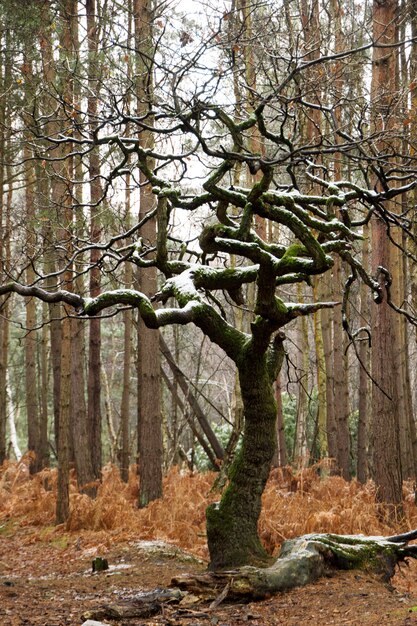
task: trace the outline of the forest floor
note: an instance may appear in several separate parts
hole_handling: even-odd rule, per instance
[[[142,592],[168,586],[172,577],[180,573],[202,571],[206,565],[184,557],[179,551],[150,550],[147,542],[123,542],[112,545],[111,539],[104,545],[91,546],[92,538],[75,537],[47,532],[43,540],[37,529],[14,527],[8,524],[0,539],[0,625],[5,626],[80,626],[86,617],[98,618],[106,624],[122,626],[227,626],[310,625],[314,624],[371,626],[417,624],[417,563],[402,567],[389,586],[374,577],[362,572],[338,572],[313,584],[273,596],[266,600],[247,604],[232,604],[225,602],[213,610],[200,603],[188,605],[166,604],[160,613],[150,618],[127,618],[116,620],[96,614],[102,606],[133,599]],[[91,560],[99,554],[109,561],[109,570],[92,574]]]
[[[198,599],[188,604],[165,604],[161,612],[152,617],[115,620],[97,613],[103,605],[133,600],[148,590],[167,587],[175,575],[205,570],[208,558],[205,533],[205,511],[207,504],[220,496],[213,491],[214,475],[171,470],[164,480],[164,496],[143,509],[137,509],[138,478],[133,467],[128,484],[123,483],[116,468],[106,466],[95,500],[78,492],[74,475],[71,484],[71,515],[65,526],[54,526],[56,498],[56,471],[48,469],[32,477],[29,473],[27,459],[17,463],[6,463],[0,467],[0,626],[80,626],[87,615],[112,626],[206,626],[339,625],[372,626],[417,624],[417,561],[402,566],[389,586],[362,571],[337,572],[310,585],[248,604],[230,604],[226,600],[212,610]],[[283,540],[313,532],[322,532],[387,536],[417,528],[417,509],[413,484],[404,484],[404,516],[395,523],[384,524],[372,481],[364,485],[327,474],[322,465],[298,472],[285,468],[273,471],[265,491],[259,527],[261,539],[269,552],[277,555]],[[97,556],[107,559],[110,567],[101,573],[92,573],[92,560]],[[154,541],[165,542],[173,546],[168,552],[155,546]],[[184,559],[184,552],[192,556]]]

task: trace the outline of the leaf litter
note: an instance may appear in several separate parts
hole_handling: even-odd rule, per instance
[[[208,503],[217,500],[219,495],[212,491],[215,473],[192,473],[173,468],[164,479],[164,497],[143,509],[137,509],[138,480],[135,467],[131,468],[128,484],[123,483],[116,467],[108,466],[103,469],[103,478],[95,501],[78,491],[74,475],[71,480],[71,515],[66,525],[55,526],[56,470],[47,469],[32,477],[28,471],[28,459],[23,458],[19,463],[7,462],[0,468],[0,625],[5,626],[77,626],[83,624],[83,616],[103,605],[135,598],[140,593],[168,586],[172,577],[188,571],[204,571],[208,557],[205,533],[205,510]],[[146,619],[126,618],[122,621],[108,618],[103,621],[111,625],[205,626],[274,625],[348,624],[369,626],[417,624],[417,564],[412,562],[399,570],[389,586],[363,572],[338,572],[311,585],[274,596],[264,601],[242,605],[235,605],[222,601],[215,606],[164,604],[158,614]],[[412,484],[404,484],[405,518],[393,526],[383,521],[371,481],[363,486],[356,481],[347,482],[336,476],[322,477],[324,467],[317,466],[298,472],[285,468],[273,469],[265,492],[259,528],[265,547],[273,554],[278,554],[281,543],[286,539],[312,532],[331,532],[345,534],[389,535],[417,528],[417,512]],[[109,570],[95,574],[91,573],[91,562],[97,555],[109,561]]]

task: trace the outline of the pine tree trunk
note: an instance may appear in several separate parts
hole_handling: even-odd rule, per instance
[[[275,382],[275,383],[275,399],[277,407],[276,430],[276,437],[277,445],[276,452],[273,459],[273,463],[274,467],[282,467],[288,464],[285,436],[282,398],[281,377],[279,373]]]
[[[151,501],[162,496],[162,419],[160,405],[160,376],[159,331],[146,328],[143,321],[139,319],[138,326],[138,466],[140,479],[139,498],[139,506],[145,506]],[[153,75],[152,8],[150,0],[134,0],[134,18],[136,49],[137,53],[136,61],[137,83],[136,93],[137,99],[137,112],[140,117],[148,112],[152,101]],[[141,268],[138,273],[138,289],[148,296],[157,292],[157,272],[155,267],[145,269]],[[140,205],[139,220],[143,219],[155,206],[155,199],[145,177],[141,171],[140,176]],[[156,219],[146,221],[140,232],[141,236],[148,244],[153,245],[156,239]],[[153,139],[151,134],[142,131],[139,136],[142,146],[150,149]]]
[[[401,456],[399,436],[398,394],[398,378],[395,370],[397,334],[394,313],[386,301],[385,276],[379,271],[379,282],[384,295],[384,301],[378,305],[373,304],[371,313],[372,325],[372,375],[377,384],[372,385],[372,440],[373,460],[372,465],[379,501],[389,504],[388,514],[391,518],[402,511],[402,479]],[[382,47],[375,47],[373,53],[372,89],[373,124],[376,131],[383,125],[385,130],[393,125],[393,90],[395,86],[396,50]],[[391,44],[395,42],[395,19],[397,14],[398,4],[396,0],[375,0],[373,9],[374,39],[383,44]],[[391,268],[393,259],[390,255],[390,248],[385,226],[377,217],[372,223],[372,270],[376,275],[378,267]],[[384,144],[383,151],[388,148]],[[390,445],[385,445],[388,440]]]
[[[34,454],[30,461],[30,473],[36,473],[41,469],[42,463],[40,447],[40,434],[39,411],[37,388],[37,333],[35,329],[37,325],[36,299],[32,298],[26,302],[26,315],[25,324],[28,331],[25,337],[25,388],[28,442],[28,450]],[[30,161],[31,154],[26,142],[24,152],[26,161],[25,182],[26,187],[25,194],[27,234],[26,253],[28,261],[25,280],[28,284],[32,284],[36,277],[31,262],[34,255],[35,229],[34,178],[33,166]]]
[[[346,480],[350,480],[350,450],[349,415],[349,401],[347,385],[347,359],[344,353],[343,336],[342,315],[341,306],[335,308],[333,319],[333,344],[334,372],[334,396],[335,418],[337,434],[337,465],[342,475]],[[339,258],[336,258],[333,270],[333,291],[332,298],[335,302],[339,298],[342,291],[341,268],[341,262]]]
[[[309,367],[310,363],[309,356],[309,349],[308,326],[307,321],[305,317],[301,317],[298,322],[298,339],[297,364],[298,396],[296,422],[294,445],[293,460],[297,467],[305,467],[308,463],[307,430],[308,409]],[[297,293],[298,301],[303,302],[304,298],[302,291],[301,285],[297,283]]]
[[[132,338],[133,320],[132,311],[126,310],[123,314],[124,336],[123,380],[122,385],[122,396],[120,410],[120,449],[119,462],[122,481],[128,482],[130,459],[130,414],[131,404],[130,400],[131,390],[131,383],[130,385],[132,362]],[[125,210],[124,221],[125,229],[128,230],[131,226],[131,175],[127,172],[125,187]],[[127,36],[128,46],[132,45],[133,18],[132,9],[132,0],[128,0],[127,13],[128,26],[127,29]],[[127,263],[124,270],[124,284],[126,288],[131,288],[133,281],[133,271],[131,263]],[[131,92],[129,91],[126,95],[126,108],[129,113],[131,110]],[[129,57],[127,71],[128,78],[130,79],[132,75],[132,62]],[[131,134],[132,130],[131,125],[128,125],[127,132]]]
[[[69,514],[69,479],[71,436],[71,340],[72,336],[70,315],[73,311],[67,306],[63,307],[64,316],[62,324],[60,368],[60,401],[59,424],[57,453],[58,459],[58,488],[56,510],[56,520],[58,524],[67,521]],[[62,181],[59,187],[59,195],[62,211],[61,219],[62,229],[62,237],[65,242],[65,257],[62,261],[65,265],[63,276],[64,289],[71,292],[73,288],[73,267],[66,260],[72,256],[72,247],[71,238],[73,231],[72,193],[73,159],[69,154],[70,146],[63,146],[62,155],[65,159],[61,170]],[[61,6],[60,15],[62,26],[60,58],[63,86],[63,93],[66,101],[70,106],[73,102],[73,83],[72,76],[68,72],[68,60],[72,58],[74,44],[73,21],[77,15],[77,7],[76,0],[66,0]]]
[[[327,386],[326,363],[324,345],[322,316],[324,310],[314,313],[314,335],[316,355],[316,369],[318,412],[317,419],[317,434],[320,458],[328,457],[327,417]],[[324,299],[318,284],[316,280],[314,283],[314,297],[316,301]],[[327,279],[324,277],[323,282]]]
[[[6,447],[7,399],[7,375],[9,336],[8,295],[0,298],[0,465],[5,461],[7,452]],[[8,269],[7,264],[7,244],[9,233],[7,227],[8,214],[10,210],[8,203],[3,201],[6,191],[5,185],[6,175],[6,169],[3,159],[0,159],[0,230],[2,234],[0,238],[0,280],[3,280]],[[6,155],[8,117],[7,112],[6,97],[1,97],[0,102],[0,154]],[[5,51],[0,56],[0,83],[2,92],[7,93],[10,78],[10,68],[9,49],[6,44]]]
[[[69,480],[70,454],[69,443],[71,434],[70,429],[71,393],[71,318],[65,317],[62,323],[61,356],[60,377],[60,389],[61,393],[60,402],[60,412],[57,456],[58,454],[58,476],[57,491],[56,514],[56,524],[64,523],[68,518],[69,514]]]
[[[88,378],[88,421],[90,428],[89,441],[95,478],[101,478],[102,460],[101,424],[102,420],[101,411],[101,323],[100,319],[91,319],[89,327]],[[88,82],[89,86],[88,109],[88,116],[91,133],[96,129],[98,112],[97,97],[100,81],[98,62],[98,29],[96,17],[96,0],[86,0],[86,9],[89,59],[88,64]],[[99,242],[101,233],[100,218],[100,212],[104,209],[100,201],[102,194],[100,179],[100,166],[99,155],[96,150],[92,150],[89,155],[90,201],[90,239],[93,244]],[[101,275],[97,263],[100,257],[100,251],[93,247],[90,256],[91,269],[89,274],[90,280],[90,297],[95,298],[100,292]]]
[[[39,435],[40,439],[39,446],[41,458],[41,466],[45,467],[49,466],[49,459],[48,422],[48,417],[49,413],[48,409],[49,391],[48,379],[49,367],[48,355],[49,341],[48,314],[48,309],[45,302],[42,307],[42,332],[40,351],[40,379],[41,383],[40,398],[40,420]]]
[[[81,491],[91,496],[95,496],[95,490],[94,486],[84,487],[95,480],[96,476],[93,467],[93,459],[90,447],[87,443],[89,440],[89,432],[87,420],[87,409],[85,401],[85,372],[84,359],[85,355],[84,322],[77,320],[71,320],[71,381],[72,395],[71,426],[75,465],[78,486]]]
[[[364,331],[360,337],[358,349],[359,361],[359,382],[357,448],[357,477],[358,481],[364,484],[368,477],[368,423],[369,425],[368,413],[370,409],[369,397],[370,393],[370,381],[369,377],[370,365],[370,349],[368,337]],[[361,282],[360,293],[360,308],[361,320],[368,321],[370,316],[369,305],[369,294],[367,286]],[[366,226],[363,233],[364,237],[362,247],[362,265],[367,271],[369,266],[369,228]]]
[[[57,266],[54,251],[49,244],[57,238],[57,226],[59,222],[57,212],[54,203],[61,195],[61,182],[55,176],[48,177],[49,172],[39,173],[39,186],[49,202],[48,218],[43,227],[43,238],[46,243],[46,248],[44,252],[44,273],[51,276],[45,281],[48,291],[57,291],[57,277],[52,275],[57,271]],[[62,312],[60,303],[48,304],[49,318],[50,343],[53,385],[53,400],[54,434],[55,452],[58,447],[60,401],[60,369],[61,347],[61,320]],[[52,85],[56,83],[56,69],[52,46],[50,26],[53,20],[48,6],[44,4],[41,11],[41,25],[39,33],[40,51],[42,62],[42,77],[46,84]],[[41,105],[47,112],[50,106],[54,107],[51,96],[45,95]],[[46,127],[51,134],[59,132],[58,122],[52,121]],[[54,165],[52,167],[53,173],[57,173],[58,167]]]

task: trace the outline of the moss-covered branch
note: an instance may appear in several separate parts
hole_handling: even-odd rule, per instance
[[[0,286],[0,295],[15,293],[25,297],[35,297],[47,303],[56,303],[63,302],[70,305],[75,309],[81,309],[83,306],[83,299],[80,295],[64,290],[52,291],[48,291],[37,286],[26,286],[14,281],[13,281]]]

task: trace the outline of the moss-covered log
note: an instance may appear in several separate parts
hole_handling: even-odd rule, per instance
[[[271,567],[263,568],[245,566],[238,569],[205,573],[198,575],[185,575],[172,579],[172,585],[209,599],[214,599],[226,589],[225,596],[229,599],[260,599],[269,595],[313,582],[323,575],[333,570],[342,569],[359,569],[375,573],[386,581],[391,578],[398,563],[409,557],[417,558],[417,545],[407,545],[413,539],[417,538],[417,530],[393,537],[368,537],[356,535],[312,534],[284,542],[279,556]]]

